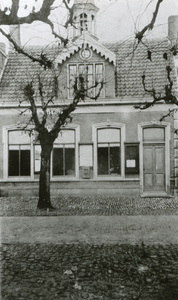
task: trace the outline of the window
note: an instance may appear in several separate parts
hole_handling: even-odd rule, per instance
[[[109,128],[105,129],[98,129],[97,134],[97,148],[98,168],[98,175],[120,175],[121,173],[121,169],[120,148],[120,129],[112,128]]]
[[[101,86],[100,82],[101,83],[104,77],[103,66],[103,64],[100,63],[96,64],[77,64],[69,65],[69,98],[72,98],[74,95],[74,86],[77,81],[77,88],[81,90],[83,90],[84,94],[89,97],[94,97],[98,92]],[[104,92],[103,87],[100,93],[100,97],[104,97]],[[96,84],[97,83],[99,84],[94,88],[90,88]]]
[[[83,31],[87,31],[88,30],[87,21],[87,15],[84,13],[83,12],[80,16],[80,28],[81,34]]]
[[[31,153],[30,148],[30,136],[29,132],[23,131],[9,131],[8,134],[8,176],[30,176],[30,157]]]
[[[35,173],[39,173],[40,172],[41,164],[41,145],[36,144],[35,146],[34,144],[34,171]]]
[[[53,176],[75,176],[75,131],[73,130],[65,130],[61,132],[60,132],[58,137],[55,142],[53,150],[53,157],[52,172]]]
[[[165,140],[165,129],[160,127],[147,127],[149,128],[144,128],[143,131],[143,141],[146,142],[164,142]]]
[[[139,146],[138,144],[134,144],[130,143],[132,144],[125,144],[125,174],[139,174]]]

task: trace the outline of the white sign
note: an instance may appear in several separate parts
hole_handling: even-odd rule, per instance
[[[92,151],[92,145],[80,145],[80,166],[93,166]]]
[[[135,168],[136,166],[136,161],[134,160],[127,160],[126,163],[126,167],[131,168]]]

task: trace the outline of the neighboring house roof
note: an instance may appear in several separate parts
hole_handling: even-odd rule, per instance
[[[168,81],[167,79],[166,66],[170,65],[172,69],[171,75],[174,82],[177,83],[174,63],[172,55],[169,51],[171,47],[168,39],[157,39],[153,40],[148,40],[138,44],[136,48],[136,41],[127,41],[116,43],[105,44],[106,48],[107,47],[115,53],[116,53],[116,97],[123,98],[129,97],[133,98],[137,97],[142,98],[149,95],[143,90],[142,77],[143,73],[145,77],[146,88],[150,90],[154,88],[157,93],[164,93],[164,88]],[[167,60],[163,57],[164,53],[167,53]],[[174,91],[176,88],[174,85]]]
[[[134,42],[124,42],[112,43],[101,45],[97,41],[95,46],[93,41],[92,49],[103,55],[104,49],[106,59],[113,61],[116,57],[116,97],[120,100],[129,100],[144,99],[146,93],[143,88],[142,81],[142,75],[145,74],[146,87],[149,89],[155,88],[157,92],[163,93],[165,85],[167,82],[166,65],[170,64],[173,69],[173,79],[177,82],[175,75],[173,64],[173,60],[170,56],[168,50],[170,47],[168,39],[164,40],[147,41],[146,46],[140,43],[134,51]],[[14,52],[10,52],[6,66],[0,83],[0,103],[23,101],[23,90],[24,82],[37,75],[39,68],[38,63],[33,63],[28,58],[21,54]],[[54,48],[47,48],[43,51],[50,59],[61,62],[67,58],[68,52],[64,53],[60,48],[52,47]],[[42,47],[28,47],[29,52],[36,55],[42,51]],[[51,89],[50,80],[50,71],[47,79],[46,77],[46,85],[49,90]],[[168,53],[168,59],[163,58],[163,53]],[[148,49],[151,53],[151,61],[148,57]],[[74,50],[80,48],[75,44],[72,49]],[[70,55],[74,52],[69,51]]]

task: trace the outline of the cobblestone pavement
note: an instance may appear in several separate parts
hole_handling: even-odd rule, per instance
[[[84,197],[83,202],[81,197],[71,197],[59,199],[53,199],[53,203],[58,209],[54,212],[40,212],[36,210],[37,198],[24,198],[13,198],[0,198],[1,215],[9,217],[1,217],[1,300],[89,300],[93,299],[104,300],[116,299],[121,300],[139,299],[144,300],[178,300],[178,202],[177,198],[164,199],[106,198],[94,198]]]
[[[105,300],[116,299],[129,300],[133,299],[150,300],[178,300],[178,246],[172,245],[165,246],[159,245],[155,246],[151,245],[147,246],[143,244],[137,245],[126,245],[122,244],[106,245],[94,245],[81,243],[68,245],[46,244],[2,244],[2,281],[1,283],[3,300],[51,300],[69,299],[82,300],[100,299]]]
[[[178,197],[164,198],[152,198],[130,197],[112,197],[94,196],[88,197],[74,196],[70,196],[66,197],[63,196],[59,197],[52,197],[51,201],[56,210],[48,213],[45,211],[40,211],[36,209],[37,205],[37,197],[0,197],[0,216],[22,216],[57,215],[61,216],[84,215],[173,215],[171,214],[178,215]]]

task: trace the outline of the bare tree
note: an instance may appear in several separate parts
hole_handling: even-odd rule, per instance
[[[75,110],[78,103],[88,97],[91,99],[96,100],[99,96],[100,92],[103,87],[104,82],[97,82],[86,89],[86,83],[87,79],[85,76],[75,77],[73,87],[73,99],[70,104],[68,104],[61,106],[57,109],[53,108],[57,100],[60,102],[59,91],[60,90],[58,78],[58,71],[54,68],[47,69],[46,67],[42,69],[33,78],[25,84],[23,89],[25,97],[24,101],[28,102],[31,113],[31,117],[27,125],[32,125],[30,128],[39,134],[37,137],[41,146],[41,166],[40,171],[39,194],[38,208],[52,208],[50,200],[50,162],[51,152],[53,148],[53,144],[59,133],[68,122],[72,122],[71,113]],[[99,87],[98,92],[94,97],[90,97],[87,91],[98,86]],[[40,110],[37,109],[37,104],[40,100]],[[49,130],[49,118],[52,123]]]

